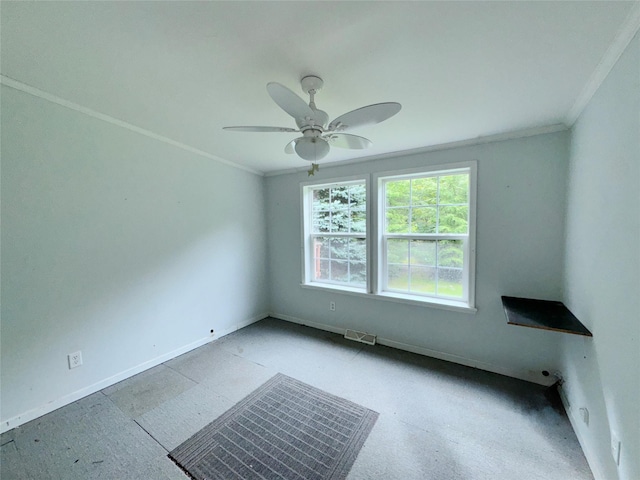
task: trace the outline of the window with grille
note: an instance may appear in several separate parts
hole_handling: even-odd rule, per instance
[[[441,172],[439,171],[398,176],[380,177],[379,182],[381,194],[380,249],[380,290],[384,292],[396,292],[413,296],[451,299],[467,302],[469,298],[469,275],[470,255],[469,232],[470,192],[470,173],[468,169]]]
[[[367,228],[366,181],[361,180],[340,182],[334,184],[309,186],[305,188],[306,210],[306,259],[307,281],[313,283],[321,283],[347,286],[365,290],[367,283]]]
[[[302,185],[304,264],[302,285],[335,289],[419,304],[437,304],[446,308],[474,310],[475,254],[475,212],[476,162],[469,162],[402,171],[373,174],[371,183],[369,177],[341,179],[326,183]]]

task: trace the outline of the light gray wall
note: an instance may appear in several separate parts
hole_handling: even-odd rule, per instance
[[[2,284],[1,367],[3,431],[29,419],[210,340],[210,328],[221,334],[261,318],[267,311],[264,182],[260,176],[198,156],[19,91],[2,86]],[[70,371],[67,366],[67,354],[81,349],[85,365]]]
[[[547,299],[561,299],[565,194],[568,151],[568,132],[559,133],[334,167],[322,167],[314,178],[319,180],[344,176],[472,160],[478,160],[478,174],[476,314],[459,313],[435,308],[402,304],[383,300],[301,288],[301,219],[300,183],[309,180],[305,172],[267,177],[267,220],[269,247],[269,271],[272,310],[277,317],[336,331],[348,328],[374,333],[388,344],[510,375],[543,383],[540,370],[557,368],[560,333],[507,325],[500,298],[505,295]],[[328,311],[329,301],[336,301],[336,312]]]
[[[563,339],[563,369],[566,379],[565,390],[571,405],[570,416],[596,476],[601,479],[622,479],[637,480],[640,475],[640,164],[640,39],[638,33],[578,120],[572,131],[570,153],[570,170],[567,207],[565,297],[567,305],[594,335],[592,340],[569,337]],[[610,452],[611,432],[616,432],[622,443],[620,467],[616,467]],[[588,427],[579,417],[579,408],[589,408],[590,418]]]

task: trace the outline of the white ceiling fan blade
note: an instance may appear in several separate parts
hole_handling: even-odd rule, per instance
[[[297,141],[305,137],[298,137],[290,142],[286,145],[284,150],[286,154],[294,154],[295,152],[295,145]]]
[[[286,87],[276,82],[271,82],[267,84],[267,91],[276,104],[295,119],[314,118],[314,112],[305,101],[289,89]]]
[[[350,134],[336,133],[332,133],[325,137],[329,142],[331,146],[342,148],[353,149],[363,149],[368,148],[373,144],[369,139],[359,136]]]
[[[366,106],[349,112],[338,117],[330,123],[327,129],[329,131],[340,131],[349,130],[379,123],[391,117],[399,112],[401,108],[401,104],[394,102],[387,102]]]
[[[223,129],[232,131],[251,132],[298,132],[300,131],[292,128],[284,127],[278,127],[256,126],[230,126],[228,127],[223,127]]]

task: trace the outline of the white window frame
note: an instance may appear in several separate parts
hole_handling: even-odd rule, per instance
[[[371,175],[364,175],[345,177],[301,183],[301,212],[302,238],[301,245],[302,267],[302,287],[330,291],[338,291],[342,293],[395,302],[471,313],[475,313],[476,233],[477,161],[464,162],[427,166],[416,168],[375,173]],[[386,179],[428,175],[443,175],[465,171],[469,173],[469,207],[468,230],[465,252],[463,287],[465,299],[448,298],[409,293],[385,291],[384,284],[386,257],[383,238],[385,221],[384,214],[384,190],[381,183]],[[366,216],[367,276],[366,288],[358,288],[341,284],[314,282],[312,276],[312,239],[310,230],[312,226],[312,209],[310,195],[306,194],[309,187],[320,188],[364,181],[366,188]],[[458,233],[447,237],[459,237]]]
[[[423,167],[406,170],[375,173],[373,183],[376,187],[376,201],[373,205],[375,209],[375,227],[374,252],[375,279],[374,292],[378,295],[395,299],[409,301],[413,303],[418,302],[475,311],[475,250],[477,162],[464,162],[452,164]],[[469,173],[469,193],[468,234],[385,234],[385,195],[384,182],[388,181],[456,174],[457,173]],[[387,274],[386,241],[390,238],[445,240],[450,239],[462,239],[464,247],[463,283],[463,298],[459,299],[435,295],[399,292],[388,289],[386,283]]]
[[[362,176],[346,177],[335,179],[312,182],[305,182],[301,184],[302,211],[302,224],[303,228],[302,243],[302,267],[303,286],[309,286],[322,288],[335,289],[347,292],[360,293],[368,293],[370,289],[370,282],[371,274],[369,270],[371,265],[370,244],[370,187],[369,176]],[[365,232],[341,233],[312,233],[313,218],[312,196],[308,193],[315,189],[349,185],[365,183],[366,195],[365,209],[366,227]],[[313,242],[315,237],[344,237],[365,238],[366,250],[366,263],[367,273],[365,285],[361,287],[352,286],[341,282],[319,281],[314,279]]]

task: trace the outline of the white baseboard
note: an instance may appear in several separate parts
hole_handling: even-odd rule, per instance
[[[265,312],[255,316],[243,321],[237,323],[223,330],[215,331],[214,336],[211,340],[215,340],[222,337],[241,329],[265,318],[269,316],[269,313]]]
[[[576,415],[575,410],[571,408],[569,400],[567,396],[567,392],[561,385],[558,387],[559,391],[559,395],[570,422],[573,430],[575,433],[595,480],[606,480],[599,465],[596,461],[598,458],[586,442],[581,429],[581,420],[574,415]]]
[[[537,375],[530,373],[532,372],[496,365],[484,362],[419,346],[407,344],[378,336],[376,342],[382,345],[422,355],[495,373],[535,383],[542,384]],[[344,335],[346,328],[338,327],[315,322],[287,315],[272,312],[270,316],[276,318],[295,323],[339,334]],[[376,332],[367,332],[374,334]]]
[[[339,334],[344,335],[346,329],[310,321],[296,317],[288,315],[271,312],[269,316],[275,318],[310,327]]]
[[[216,331],[214,337],[208,336],[200,339],[165,354],[157,357],[93,384],[71,393],[60,398],[22,413],[6,420],[2,420],[0,424],[0,434],[58,409],[119,382],[165,362],[199,347],[219,338],[265,318],[268,314],[264,313],[233,325],[223,330]]]

